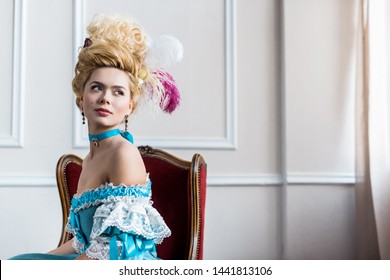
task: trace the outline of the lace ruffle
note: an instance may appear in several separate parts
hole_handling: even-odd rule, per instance
[[[114,186],[110,183],[105,184],[96,189],[89,190],[80,195],[73,198],[71,210],[66,227],[67,231],[75,236],[74,240],[72,245],[79,254],[85,253],[88,257],[96,259],[110,259],[110,240],[112,236],[127,234],[131,235],[139,241],[144,239],[150,248],[151,244],[160,244],[164,238],[170,236],[171,232],[156,209],[152,207],[151,196],[151,182],[148,178],[146,185],[131,186],[129,187],[124,185]],[[93,223],[91,233],[87,241],[85,238],[80,229],[80,222],[79,211],[92,206],[97,206],[93,219]],[[146,257],[156,257],[155,252],[141,249],[141,254]],[[123,245],[121,240],[116,240],[116,247],[119,253]],[[128,246],[126,242],[124,249]],[[138,255],[133,258],[138,259]]]
[[[110,259],[109,254],[110,253],[109,238],[107,237],[101,237],[94,240],[92,240],[90,245],[86,251],[86,254],[89,258],[102,260],[106,260]],[[117,244],[118,248],[122,246],[121,245],[118,241]]]
[[[74,238],[72,243],[72,247],[75,249],[78,254],[80,254],[84,253],[85,249],[85,248],[84,244],[80,242],[77,238]]]
[[[144,197],[149,198],[151,197],[151,182],[148,178],[146,185],[128,186],[123,184],[115,186],[111,183],[106,183],[102,185],[95,189],[88,190],[80,195],[75,195],[71,202],[71,208],[74,212],[78,212],[79,210],[87,208],[91,206],[95,206],[101,203],[104,203],[108,201],[119,201],[121,197],[125,197],[140,198]]]
[[[117,227],[120,231],[141,236],[147,239],[152,239],[154,243],[159,244],[163,241],[164,238],[168,237],[171,233],[158,211],[149,204],[134,203],[129,197],[124,197],[122,201],[111,203],[105,203],[98,207],[94,216],[94,221],[90,238],[93,239],[101,235],[110,227]]]

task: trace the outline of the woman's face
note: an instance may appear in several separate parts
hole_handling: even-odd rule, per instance
[[[126,115],[130,115],[132,107],[131,103],[130,80],[127,74],[123,71],[116,68],[103,67],[96,69],[86,83],[80,105],[88,121],[89,134],[99,133],[118,127],[124,119]]]

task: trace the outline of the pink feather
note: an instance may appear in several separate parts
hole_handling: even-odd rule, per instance
[[[170,114],[180,105],[180,93],[178,89],[172,76],[167,72],[158,71],[158,77],[161,83],[165,90],[161,98],[160,102],[160,106],[163,111]]]

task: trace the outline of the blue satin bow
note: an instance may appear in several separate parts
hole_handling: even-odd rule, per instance
[[[124,233],[117,228],[112,228],[112,227],[104,232],[112,236],[110,240],[110,260],[118,260],[118,247],[116,243],[118,240],[122,241],[122,247],[120,255],[120,259],[125,260],[133,258],[136,259],[144,259],[145,253],[151,251],[155,249],[155,245],[153,240],[144,238],[140,236],[128,233]]]
[[[124,132],[120,132],[121,136],[125,138],[127,140],[132,143],[134,143],[132,134],[127,131],[122,131]]]

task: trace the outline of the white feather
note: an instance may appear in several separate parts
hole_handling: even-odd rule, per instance
[[[151,42],[146,59],[146,62],[149,67],[158,69],[161,68],[166,68],[171,66],[182,60],[183,54],[183,47],[180,41],[176,38],[172,36],[168,35],[161,35]]]

